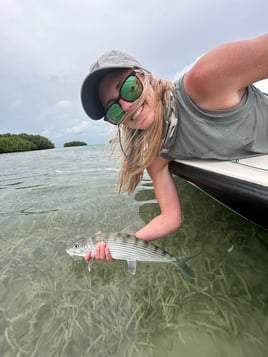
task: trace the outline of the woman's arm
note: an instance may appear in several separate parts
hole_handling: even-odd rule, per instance
[[[158,156],[150,165],[147,170],[153,182],[156,196],[161,210],[161,214],[153,219],[145,226],[143,228],[136,232],[136,237],[141,239],[148,240],[148,241],[157,239],[166,235],[174,231],[180,227],[181,223],[181,208],[177,190],[172,177],[169,172],[168,163],[170,162]],[[94,258],[105,262],[112,262],[113,260],[109,249],[103,241],[97,244],[95,251]],[[91,255],[89,251],[85,256],[85,260],[89,262]]]
[[[207,109],[216,110],[231,107],[239,102],[244,93],[247,86],[257,81],[268,78],[268,33],[252,39],[224,44],[210,51],[206,54],[202,56],[184,77],[184,85],[188,94],[196,104]]]
[[[146,240],[154,240],[164,236],[174,231],[180,227],[182,221],[181,214],[181,208],[177,190],[174,182],[168,168],[168,161],[161,157],[157,157],[150,165],[147,170],[153,182],[155,193],[161,210],[161,214],[152,219],[148,224],[135,233],[137,237]]]

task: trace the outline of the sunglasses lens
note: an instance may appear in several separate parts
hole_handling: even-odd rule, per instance
[[[142,93],[143,89],[143,87],[141,81],[135,76],[131,75],[126,79],[121,88],[121,90],[120,94],[122,98],[123,99],[129,102],[132,102],[138,99]]]
[[[122,109],[120,105],[117,103],[113,103],[109,108],[106,113],[106,120],[113,124],[117,125],[120,124],[125,113]]]
[[[115,125],[119,125],[122,121],[125,114],[120,104],[119,105],[119,100],[120,98],[128,102],[133,102],[137,100],[141,95],[143,91],[143,87],[142,83],[135,75],[131,74],[125,79],[125,80],[122,85],[120,91],[118,99],[109,107],[107,111],[105,116],[105,120]]]

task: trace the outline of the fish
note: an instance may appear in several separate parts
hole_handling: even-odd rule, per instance
[[[94,254],[97,243],[101,242],[105,242],[111,253],[112,258],[116,260],[124,260],[127,262],[128,270],[133,276],[136,272],[137,262],[172,263],[176,263],[176,264],[180,271],[193,280],[195,276],[193,272],[188,266],[186,262],[198,254],[176,257],[170,254],[158,246],[147,241],[137,238],[133,235],[120,232],[99,232],[92,236],[80,239],[67,245],[66,252],[71,256],[84,256],[89,250],[91,253],[91,257],[88,263],[88,270],[91,271],[94,258]]]

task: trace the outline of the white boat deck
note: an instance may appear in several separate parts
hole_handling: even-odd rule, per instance
[[[176,160],[176,162],[195,167],[223,175],[235,178],[246,181],[252,182],[263,186],[268,188],[268,155],[260,155],[249,158],[231,161],[205,160]]]

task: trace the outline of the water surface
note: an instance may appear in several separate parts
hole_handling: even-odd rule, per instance
[[[268,289],[267,278],[268,266],[266,242],[268,233],[255,226],[236,215],[181,179],[176,179],[182,202],[184,223],[180,230],[156,243],[174,255],[202,253],[188,263],[197,275],[194,282],[182,276],[175,265],[139,263],[135,277],[127,272],[125,261],[108,264],[95,262],[90,274],[83,259],[69,257],[64,250],[66,243],[99,231],[118,231],[131,224],[139,228],[159,212],[150,181],[146,176],[133,196],[115,194],[117,173],[116,164],[110,155],[110,146],[89,146],[83,147],[0,155],[0,238],[1,242],[0,259],[0,335],[1,357],[52,356],[149,356],[165,357],[178,356],[250,356],[268,356]]]

